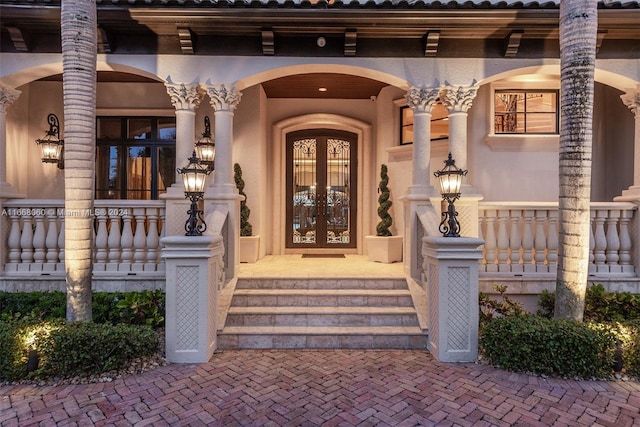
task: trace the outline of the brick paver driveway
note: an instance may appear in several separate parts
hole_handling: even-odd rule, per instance
[[[70,386],[5,386],[0,389],[0,423],[4,426],[56,425],[103,426],[153,425],[284,426],[446,426],[569,425],[640,426],[640,384],[635,382],[578,381],[542,378],[499,371],[488,366],[469,364],[445,364],[436,362],[429,353],[417,351],[297,351],[246,350],[217,353],[208,364],[197,365],[170,365],[140,375],[105,383]]]

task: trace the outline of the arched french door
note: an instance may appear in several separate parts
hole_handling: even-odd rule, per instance
[[[357,231],[356,211],[357,195],[357,135],[349,132],[325,129],[311,129],[287,134],[286,155],[287,168],[286,203],[286,249],[296,249],[356,248]]]

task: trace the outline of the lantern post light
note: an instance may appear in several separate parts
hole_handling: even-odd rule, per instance
[[[35,141],[41,150],[41,161],[44,163],[56,163],[59,169],[63,169],[63,149],[64,141],[60,139],[60,128],[59,121],[56,115],[51,112],[48,116],[47,120],[49,124],[49,129],[43,138],[40,138]]]
[[[439,226],[439,231],[446,237],[460,237],[460,224],[457,218],[458,214],[455,210],[454,202],[460,197],[463,177],[469,172],[457,167],[451,153],[448,153],[448,159],[444,161],[445,165],[443,169],[437,171],[433,174],[438,178],[440,186],[440,190],[444,200],[448,202],[448,210],[442,213],[442,220]]]
[[[195,144],[195,150],[196,156],[200,159],[200,163],[207,166],[212,171],[214,167],[215,153],[215,142],[211,135],[211,128],[209,116],[205,116],[204,119],[205,129],[200,139],[197,140]]]
[[[201,236],[206,229],[206,225],[202,217],[203,211],[198,208],[198,201],[203,198],[206,178],[211,172],[209,168],[201,163],[194,150],[192,157],[189,158],[189,163],[186,167],[176,169],[182,175],[185,191],[185,197],[190,199],[191,205],[188,212],[189,217],[185,224],[186,236]]]

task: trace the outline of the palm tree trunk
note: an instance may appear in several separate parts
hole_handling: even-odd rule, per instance
[[[556,290],[555,317],[582,321],[588,274],[588,256],[590,233],[590,205],[591,183],[593,100],[597,29],[597,0],[562,0],[560,6],[561,110],[559,169],[559,245]]]
[[[64,118],[65,202],[65,258],[67,301],[67,322],[92,321],[92,302],[91,285],[93,261],[92,257],[93,237],[93,213],[95,162],[95,106],[96,84],[97,32],[97,16],[95,0],[61,0],[61,21],[63,72]]]

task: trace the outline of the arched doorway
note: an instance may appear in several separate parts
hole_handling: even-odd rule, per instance
[[[312,129],[295,132],[287,134],[286,156],[286,248],[291,249],[299,248],[326,249],[356,248],[357,231],[357,135],[350,132],[325,129]]]

